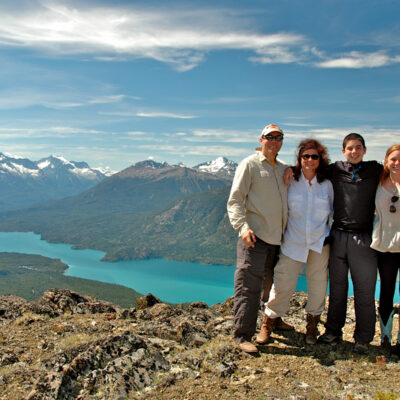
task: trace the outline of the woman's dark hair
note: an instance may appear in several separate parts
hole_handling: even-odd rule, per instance
[[[316,173],[317,182],[319,183],[323,182],[326,178],[326,169],[330,162],[328,154],[327,148],[318,141],[314,139],[306,139],[301,141],[297,148],[297,158],[296,165],[293,169],[293,174],[294,178],[298,181],[301,174],[301,157],[305,150],[311,149],[315,149],[318,153],[320,158],[319,163]]]

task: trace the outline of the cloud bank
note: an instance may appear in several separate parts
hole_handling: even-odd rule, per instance
[[[222,50],[241,50],[253,52],[248,59],[252,62],[263,64],[282,63],[297,63],[310,64],[320,68],[372,68],[400,62],[400,56],[390,56],[383,50],[377,52],[365,53],[354,51],[341,55],[325,56],[315,47],[310,47],[310,39],[300,33],[284,32],[261,33],[256,31],[244,17],[232,11],[223,9],[174,9],[125,6],[89,6],[81,2],[69,6],[55,2],[37,1],[23,2],[14,5],[0,4],[0,46],[23,47],[53,55],[74,56],[86,56],[105,61],[126,60],[134,58],[146,58],[169,64],[178,71],[184,72],[194,68],[205,59],[207,52]]]

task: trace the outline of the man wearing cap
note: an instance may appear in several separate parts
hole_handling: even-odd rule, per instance
[[[277,261],[281,241],[287,220],[287,188],[283,181],[283,176],[286,166],[276,158],[283,142],[283,132],[279,126],[271,124],[263,129],[259,139],[261,150],[243,160],[237,168],[233,182],[227,206],[229,218],[233,227],[239,234],[237,246],[237,262],[234,280],[234,317],[235,323],[234,338],[242,350],[249,353],[254,353],[258,351],[256,347],[251,341],[255,332],[262,289],[269,291],[272,283],[273,271]],[[275,329],[290,330],[294,328],[280,320],[275,324]],[[268,298],[268,293],[263,293],[263,299]]]

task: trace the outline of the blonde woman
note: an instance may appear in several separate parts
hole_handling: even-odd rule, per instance
[[[394,312],[393,305],[393,299],[395,290],[397,273],[400,267],[400,204],[399,200],[400,192],[400,144],[395,144],[387,150],[384,162],[384,167],[376,195],[376,218],[373,231],[371,247],[378,251],[378,266],[381,286],[380,291],[379,311],[381,331],[381,346],[387,352],[392,352],[400,356],[400,330],[399,332],[396,346],[392,350],[391,348],[393,317]]]

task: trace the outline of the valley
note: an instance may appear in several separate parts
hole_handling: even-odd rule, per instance
[[[214,174],[180,166],[171,166],[151,161],[143,161],[103,180],[95,186],[75,196],[40,204],[22,210],[8,211],[0,214],[0,231],[9,232],[33,232],[41,234],[42,238],[50,242],[59,243],[72,243],[78,248],[88,248],[106,252],[104,259],[110,261],[134,259],[161,258],[210,264],[234,265],[236,234],[231,227],[226,212],[226,203],[231,182],[228,177],[219,177]]]

